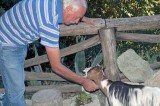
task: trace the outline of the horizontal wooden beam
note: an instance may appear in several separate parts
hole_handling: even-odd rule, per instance
[[[25,80],[47,80],[60,81],[66,81],[66,80],[57,75],[53,73],[49,73],[37,72],[26,72],[25,70]]]
[[[143,42],[156,43],[160,43],[160,35],[146,34],[142,34],[128,33],[116,32],[116,40],[130,41],[139,42]],[[77,44],[71,46],[63,49],[61,49],[60,54],[61,52],[61,57],[62,57],[78,52],[86,49],[96,45],[100,44],[100,40],[98,35],[95,36],[87,40]],[[29,67],[35,65],[47,62],[49,61],[47,55],[45,55],[47,54],[43,55],[33,58],[26,60],[25,65],[25,67]]]
[[[26,87],[25,92],[28,93],[34,93],[40,90],[46,89],[50,89],[54,88],[59,90],[63,92],[77,92],[82,90],[82,86],[74,84],[70,84],[66,85],[53,85],[39,86],[32,86]],[[4,93],[4,89],[1,88],[0,91],[0,93]]]
[[[25,80],[46,80],[61,81],[68,81],[66,80],[54,73],[50,73],[38,72],[39,73],[35,72],[29,72],[25,71]],[[160,62],[155,62],[157,63],[150,64],[150,67],[154,70],[160,68]]]
[[[107,27],[115,27],[117,30],[118,31],[134,30],[138,30],[151,29],[155,29],[160,28],[160,15],[156,15],[152,16],[146,16],[136,17],[124,18],[110,19],[112,20],[108,19],[106,21]]]
[[[96,21],[94,22],[95,26],[89,24],[83,23],[84,22],[77,24],[79,25],[72,25],[68,26],[64,25],[60,25],[60,35],[61,37],[65,36],[69,36],[82,35],[91,35],[98,34],[98,30],[103,27],[105,26],[105,21],[106,20],[102,19],[98,21]]]
[[[100,44],[100,40],[98,35],[95,36],[89,39],[79,43],[65,48],[60,50],[61,57],[62,57],[75,53],[86,49],[94,46]],[[36,65],[47,62],[49,62],[47,55],[46,54],[44,55],[38,56],[34,58],[29,59],[25,61],[25,68],[28,67]]]
[[[60,34],[63,38],[63,36],[67,36],[84,35],[89,35],[98,34],[98,30],[102,28],[103,27],[107,26],[109,28],[114,27],[118,30],[117,31],[136,30],[151,29],[160,28],[160,15],[155,15],[153,16],[146,16],[136,17],[124,18],[108,19],[102,19],[94,22],[95,26],[90,25],[85,23],[80,23],[77,25],[72,25],[68,26],[64,25],[60,25]]]
[[[116,39],[119,40],[127,41],[142,42],[156,43],[160,43],[160,35],[146,34],[141,34],[131,33],[127,33],[117,32],[116,35]]]

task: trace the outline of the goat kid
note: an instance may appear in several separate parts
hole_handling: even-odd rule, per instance
[[[121,82],[122,81],[112,81],[106,78],[106,77],[104,74],[102,67],[98,66],[91,68],[86,68],[84,71],[86,75],[87,78],[93,80],[99,87],[101,91],[105,94],[108,99],[110,106],[160,106],[160,88],[156,87],[149,87],[142,85],[133,85]]]

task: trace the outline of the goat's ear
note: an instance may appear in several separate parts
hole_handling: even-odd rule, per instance
[[[91,68],[90,66],[89,68],[85,68],[82,72],[84,72],[86,74]]]
[[[96,67],[99,67],[102,71],[103,69],[103,65],[101,65],[97,64]]]
[[[103,65],[102,65],[100,66],[101,70],[103,70],[104,72],[105,68]]]
[[[100,66],[98,63],[96,66]]]

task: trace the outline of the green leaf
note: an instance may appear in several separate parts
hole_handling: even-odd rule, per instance
[[[0,17],[5,11],[5,9],[1,7],[0,8]]]
[[[74,62],[75,68],[75,72],[78,74],[80,74],[80,71],[76,62]]]
[[[75,71],[78,72],[80,72],[85,69],[85,62],[86,64],[85,56],[85,52],[83,51],[79,52],[78,52],[75,57],[75,62],[74,63],[75,67]]]
[[[95,58],[94,59],[91,65],[93,67],[101,63],[103,59],[102,52],[99,52]]]

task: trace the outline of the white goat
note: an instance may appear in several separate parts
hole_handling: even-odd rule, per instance
[[[149,87],[142,85],[133,85],[124,83],[120,81],[112,81],[106,78],[106,77],[104,74],[102,67],[98,66],[95,67],[91,68],[88,68],[84,70],[87,78],[92,80],[99,86],[101,91],[105,94],[108,99],[109,103],[110,106],[160,106],[160,88],[156,87]]]

